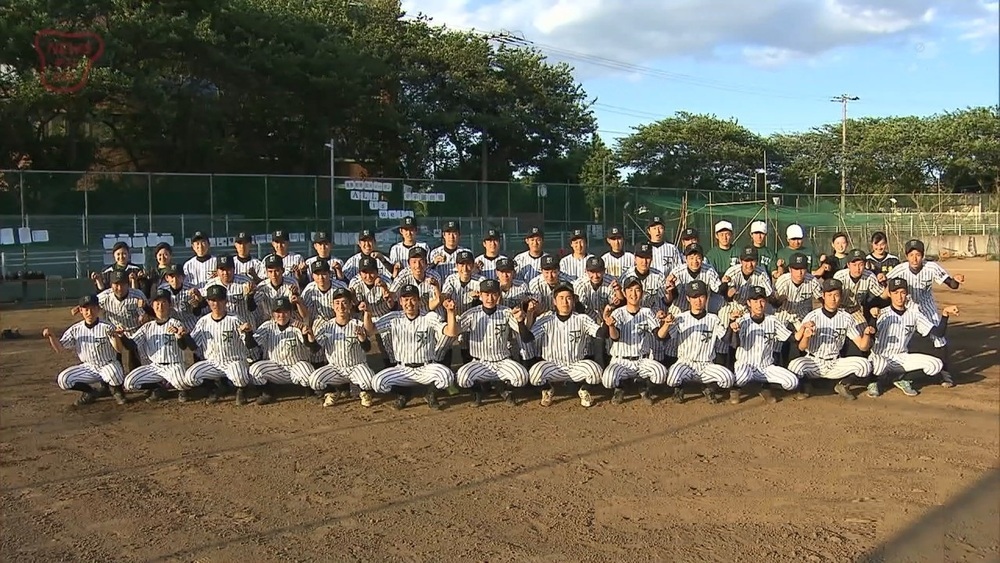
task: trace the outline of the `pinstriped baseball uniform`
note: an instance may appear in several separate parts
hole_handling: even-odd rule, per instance
[[[314,369],[309,362],[310,352],[306,344],[306,340],[300,328],[289,325],[283,327],[273,320],[269,320],[255,329],[253,337],[262,351],[263,359],[250,365],[249,370],[252,377],[257,380],[262,380],[276,384],[292,384],[311,388],[310,379]]]
[[[283,276],[285,279],[293,284],[297,284],[294,271],[305,262],[301,254],[290,252],[282,258],[281,256],[284,271]],[[261,265],[258,274],[259,278],[263,280],[267,279],[265,264],[269,256],[277,256],[277,254],[272,252],[261,259]]]
[[[752,381],[762,381],[779,385],[788,392],[798,387],[798,376],[785,368],[774,365],[774,355],[781,349],[782,343],[788,340],[793,334],[787,325],[772,315],[767,315],[755,320],[749,313],[738,319],[739,329],[737,333],[739,340],[739,346],[736,351],[735,370],[735,386],[744,387]]]
[[[686,381],[696,381],[707,384],[715,384],[722,388],[729,388],[734,385],[735,375],[725,367],[713,363],[718,342],[726,333],[726,324],[715,314],[703,312],[696,316],[688,310],[678,315],[668,331],[668,338],[676,343],[677,362],[668,369],[667,384],[671,387],[678,387]]]
[[[635,262],[635,256],[630,252],[614,253],[609,251],[601,257],[605,264],[606,273],[620,280],[628,270],[634,268]]]
[[[247,359],[249,352],[239,328],[244,322],[241,318],[228,314],[220,319],[216,319],[210,313],[200,318],[190,335],[204,355],[205,360],[194,363],[185,373],[185,381],[188,387],[197,387],[206,379],[228,379],[237,387],[246,387],[254,384],[262,385],[264,380],[254,380],[249,372]]]
[[[638,378],[646,379],[658,385],[666,381],[667,369],[660,363],[650,358],[655,334],[661,324],[651,309],[643,307],[632,313],[626,305],[614,310],[611,314],[619,334],[619,339],[610,341],[609,355],[611,359],[602,376],[602,384],[609,389],[618,388],[623,380]]]
[[[588,275],[585,271],[582,278],[576,280],[573,284],[574,293],[577,297],[579,301],[586,309],[588,315],[597,322],[602,322],[602,316],[604,307],[608,305],[614,293],[610,284],[615,281],[615,278],[608,274],[604,274],[601,284],[595,288]]]
[[[447,277],[455,273],[456,269],[456,258],[459,251],[472,251],[462,246],[458,246],[453,250],[448,250],[443,245],[435,248],[428,253],[428,263],[430,268],[433,268],[441,279],[447,279]],[[435,264],[435,260],[437,256],[443,256],[446,260],[439,264]]]
[[[478,272],[483,278],[490,279],[497,279],[496,270],[496,261],[502,258],[506,258],[505,254],[500,254],[492,258],[487,257],[485,254],[480,254],[474,259],[479,268]]]
[[[253,300],[257,306],[258,302],[255,289],[247,296],[246,289],[254,283],[248,276],[234,276],[232,283],[225,285],[220,278],[214,277],[208,280],[198,291],[203,298],[207,296],[207,289],[214,285],[225,287],[227,291],[227,312],[241,319],[245,319],[253,325],[257,324],[258,311],[249,311],[248,300]]]
[[[411,246],[407,246],[402,242],[398,242],[391,247],[388,258],[393,265],[399,264],[401,271],[406,269],[408,264],[410,250],[415,247],[423,248],[425,252],[430,253],[430,248],[425,242],[417,242]]]
[[[443,333],[445,325],[437,313],[423,313],[410,320],[402,311],[393,311],[381,317],[374,323],[377,331],[392,342],[393,353],[400,365],[384,369],[375,374],[373,381],[373,390],[378,393],[388,393],[393,386],[432,385],[438,389],[445,389],[454,383],[454,375],[448,367],[435,363],[437,343],[446,338]]]
[[[933,296],[932,287],[933,283],[943,284],[950,276],[938,262],[924,262],[922,266],[918,272],[913,272],[908,263],[903,262],[893,268],[886,278],[901,278],[908,283],[910,299],[917,305],[920,312],[936,325],[940,319],[940,315],[937,309],[937,304]],[[935,348],[945,347],[947,340],[943,337],[931,336]]]
[[[469,388],[480,382],[503,381],[515,387],[522,387],[528,383],[528,373],[522,365],[511,359],[511,340],[519,338],[517,324],[511,315],[511,309],[502,305],[490,311],[481,306],[474,307],[463,313],[459,320],[460,331],[466,338],[473,361],[463,365],[457,370],[456,381],[461,388]]]
[[[841,308],[848,312],[854,312],[860,309],[862,296],[868,295],[868,299],[881,297],[883,288],[873,273],[863,270],[861,276],[857,279],[852,278],[848,269],[842,269],[834,273],[833,278],[842,282],[843,286],[842,295]]]
[[[908,353],[908,345],[914,333],[918,333],[923,336],[928,336],[937,324],[925,316],[914,303],[907,303],[906,309],[900,311],[890,306],[881,310],[876,321],[876,333],[871,350],[870,360],[873,367],[873,372],[877,377],[890,372],[900,374],[912,371],[922,371],[929,376],[935,375],[943,370],[943,361],[927,354]]]
[[[479,294],[479,285],[483,278],[474,274],[469,281],[463,283],[460,279],[458,273],[449,275],[442,284],[441,291],[443,295],[450,295],[455,302],[456,306],[456,315],[459,315],[471,308],[475,299],[473,293]]]
[[[698,272],[691,272],[685,264],[674,268],[670,273],[676,278],[677,299],[673,302],[682,312],[689,310],[690,306],[686,297],[686,287],[691,281],[701,280],[708,286],[709,292],[707,309],[711,313],[718,313],[724,303],[723,297],[718,293],[721,285],[721,281],[716,271],[708,268],[703,265]]]
[[[178,319],[182,324],[186,331],[190,332],[194,327],[199,317],[195,312],[194,308],[191,304],[191,291],[195,290],[194,286],[184,281],[180,288],[173,288],[166,282],[160,283],[156,289],[165,289],[171,294],[171,317]]]
[[[527,282],[541,274],[541,259],[545,254],[544,252],[538,256],[532,256],[529,251],[525,251],[514,257],[516,269],[515,275],[517,279]]]
[[[842,310],[830,315],[821,307],[810,312],[803,319],[803,323],[813,321],[816,325],[815,333],[810,339],[806,355],[792,360],[787,369],[801,377],[831,379],[842,379],[851,375],[863,378],[871,374],[871,364],[866,358],[856,357],[838,357],[847,338],[855,339],[861,336],[858,323],[852,316]]]
[[[64,349],[73,350],[77,355],[81,363],[62,370],[57,377],[57,385],[64,390],[72,390],[75,384],[90,384],[102,381],[111,386],[119,386],[123,384],[125,376],[123,367],[117,359],[117,353],[112,345],[110,335],[116,328],[105,319],[100,319],[90,326],[84,321],[80,321],[70,326],[61,336],[59,342]]]
[[[318,368],[310,375],[310,386],[316,390],[323,390],[330,386],[352,383],[366,391],[372,391],[374,374],[366,362],[366,354],[357,336],[358,330],[364,327],[363,321],[351,318],[343,326],[332,318],[314,326],[315,341],[320,346],[328,364]]]
[[[217,269],[215,256],[208,255],[204,257],[195,256],[185,262],[182,268],[186,281],[198,288],[203,287],[208,280],[215,275]]]
[[[507,307],[512,308],[520,307],[522,303],[529,299],[538,299],[528,289],[526,282],[518,279],[513,279],[510,287],[505,289],[501,285],[501,295],[500,304]],[[522,342],[517,337],[511,340],[513,345],[517,350],[517,354],[511,354],[524,360],[529,360],[538,356],[538,349],[534,342]]]
[[[318,260],[326,260],[329,264],[332,270],[335,265],[339,265],[343,271],[345,268],[345,263],[338,258],[331,256],[325,258],[315,255],[311,256],[305,260],[305,265],[310,268],[312,264]]]
[[[571,282],[586,276],[586,260],[594,255],[588,253],[581,258],[577,258],[570,254],[562,258],[559,263],[560,272],[566,276],[567,280]]]
[[[745,304],[751,288],[755,286],[765,289],[765,295],[771,295],[774,291],[772,287],[771,275],[763,268],[759,266],[755,267],[749,276],[744,274],[741,265],[734,265],[724,272],[724,277],[729,277],[728,287],[738,290],[733,300],[741,304]]]
[[[651,267],[663,272],[670,272],[675,268],[684,265],[684,258],[674,244],[664,241],[658,243],[648,242],[653,252]]]
[[[414,276],[410,269],[403,270],[389,286],[390,291],[397,296],[399,291],[404,285],[411,284],[417,287],[420,292],[420,296],[422,305],[422,312],[428,312],[429,301],[433,286],[430,282],[432,279],[437,281],[439,286],[443,281],[435,270],[428,268],[425,272],[423,280],[418,281]]]
[[[537,276],[528,282],[528,290],[538,301],[542,311],[552,311],[554,308],[553,295],[553,291],[559,284],[571,281],[560,271],[558,279],[555,285],[551,285],[546,281],[541,273]]]
[[[301,293],[300,298],[313,321],[320,318],[325,319],[329,319],[335,316],[332,306],[334,291],[339,288],[345,288],[348,286],[341,281],[330,278],[330,287],[323,291],[315,281],[307,284]]]
[[[139,290],[130,288],[125,298],[119,298],[110,288],[99,292],[98,299],[100,306],[104,311],[106,320],[114,326],[121,326],[126,329],[126,335],[129,335],[140,326],[140,319],[144,313],[143,306],[149,299]]]
[[[286,298],[290,298],[299,291],[298,284],[284,279],[282,284],[276,287],[268,280],[257,285],[254,294],[258,306],[257,311],[261,324],[268,322],[273,312],[277,299],[282,297]]]
[[[791,324],[798,329],[806,316],[814,309],[813,303],[815,299],[820,299],[822,295],[820,283],[812,274],[806,273],[803,282],[797,286],[792,280],[790,273],[786,272],[776,280],[774,289],[777,296],[787,298],[786,302],[781,305],[775,313],[779,320]]]
[[[366,303],[367,306],[373,319],[377,319],[391,311],[389,304],[383,297],[382,289],[377,283],[370,286],[363,281],[360,276],[352,279],[349,285],[349,289],[353,291],[359,301]],[[390,280],[382,278],[389,286]]]
[[[619,283],[623,282],[626,278],[633,277],[639,279],[642,284],[643,290],[643,295],[642,306],[656,311],[664,308],[663,303],[665,292],[665,276],[658,270],[651,268],[645,273],[639,273],[634,266],[627,270],[623,276],[619,278]]]
[[[237,255],[232,255],[232,261],[234,268],[234,274],[238,276],[241,275],[246,276],[257,275],[264,270],[262,261],[252,256],[248,256],[244,258]]]
[[[360,261],[364,258],[369,256],[359,252],[352,256],[343,264],[342,269],[345,279],[352,280],[357,276],[360,268]],[[379,275],[391,279],[392,271],[386,267],[385,263],[380,259],[375,259]]]
[[[543,359],[532,366],[529,372],[529,380],[533,385],[540,386],[559,381],[571,381],[589,384],[600,384],[602,371],[595,361],[583,359],[590,351],[590,339],[595,338],[600,327],[595,321],[585,314],[573,313],[566,317],[562,317],[554,313],[548,313],[536,319],[530,329]]]
[[[140,389],[143,385],[159,383],[165,381],[175,388],[183,389],[185,384],[184,379],[185,366],[184,361],[184,354],[177,335],[169,331],[185,328],[183,323],[176,318],[170,318],[165,321],[152,320],[141,326],[132,337],[145,364],[131,371],[125,378],[124,388],[127,392]]]

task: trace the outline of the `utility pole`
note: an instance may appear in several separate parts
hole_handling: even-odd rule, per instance
[[[336,212],[335,203],[336,196],[335,177],[335,138],[331,137],[330,141],[325,146],[330,150],[330,209],[331,219],[329,236],[334,237],[336,232],[335,225]]]
[[[847,114],[848,102],[853,101],[858,101],[859,97],[846,94],[842,94],[839,96],[831,98],[831,102],[837,102],[842,104],[842,142],[841,165],[841,189],[840,212],[842,219],[845,213],[846,183],[847,125]]]

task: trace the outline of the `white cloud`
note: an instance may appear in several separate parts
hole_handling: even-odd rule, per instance
[[[997,44],[1000,37],[1000,2],[983,2],[978,5],[980,9],[975,17],[959,22],[958,26],[961,31],[960,39],[971,42],[976,50],[981,50]]]
[[[813,61],[846,47],[880,44],[896,45],[933,44],[945,27],[957,27],[959,36],[971,42],[996,41],[998,3],[979,0],[767,0],[759,3],[743,0],[505,0],[403,0],[404,10],[431,15],[435,22],[461,28],[494,31],[507,30],[543,45],[543,51],[568,61],[585,74],[610,73],[609,64],[597,62],[594,57],[639,64],[670,57],[687,57],[701,60],[734,58],[764,67],[780,67],[792,62]]]

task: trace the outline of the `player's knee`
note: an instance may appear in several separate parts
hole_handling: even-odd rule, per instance
[[[941,359],[933,357],[929,357],[928,364],[925,368],[925,374],[929,376],[935,375],[943,371],[944,367],[944,363]]]

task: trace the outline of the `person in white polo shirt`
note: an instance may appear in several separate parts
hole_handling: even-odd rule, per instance
[[[739,255],[739,251],[732,244],[734,239],[733,226],[731,222],[723,220],[716,223],[714,227],[714,232],[716,241],[716,245],[706,252],[705,258],[720,274],[725,273],[731,266],[740,264]]]

